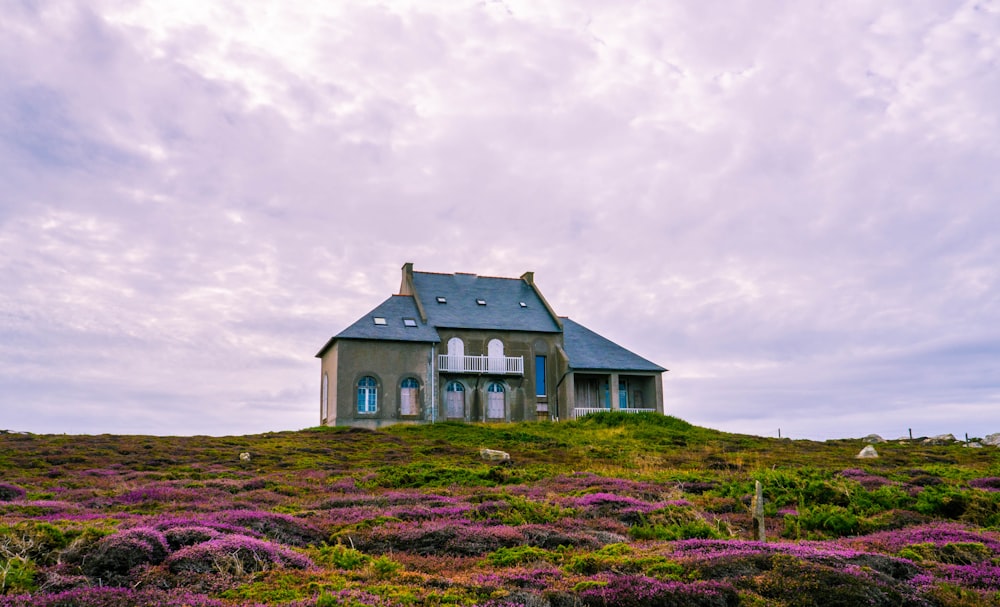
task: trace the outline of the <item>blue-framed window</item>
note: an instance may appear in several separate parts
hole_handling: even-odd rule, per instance
[[[362,414],[375,413],[377,410],[377,381],[372,376],[366,376],[359,379],[358,386],[357,411]]]
[[[546,381],[546,356],[536,355],[535,360],[535,376],[536,396],[547,396]]]

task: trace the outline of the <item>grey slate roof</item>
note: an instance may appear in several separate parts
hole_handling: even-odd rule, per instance
[[[569,359],[570,367],[574,370],[604,370],[662,372],[666,369],[630,351],[566,317],[562,317],[563,329],[564,349]]]
[[[316,356],[321,357],[336,339],[356,339],[435,343],[440,342],[440,337],[433,326],[421,322],[414,299],[410,296],[393,295],[380,305],[329,340]],[[404,325],[403,318],[414,319],[416,327],[408,327]],[[374,321],[375,316],[386,319],[386,325],[376,325]]]
[[[414,289],[427,315],[430,324],[436,327],[540,332],[559,332],[560,328],[532,287],[522,279],[508,278],[484,277],[471,274],[446,274],[413,272]],[[437,297],[444,297],[447,303],[438,303]],[[478,305],[477,298],[485,300],[486,305]]]

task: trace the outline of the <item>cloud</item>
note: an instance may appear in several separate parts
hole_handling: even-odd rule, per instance
[[[608,6],[602,3],[348,3],[276,8],[250,2],[72,3],[55,0],[13,5],[0,28],[0,343],[0,383],[5,425],[36,431],[109,431],[229,434],[315,424],[317,369],[312,356],[324,341],[397,289],[399,265],[414,260],[418,269],[516,276],[529,269],[557,310],[669,368],[667,408],[699,424],[770,433],[777,427],[815,437],[866,433],[865,421],[893,430],[905,418],[942,426],[1000,425],[996,379],[998,252],[998,52],[1000,5],[988,2],[861,5],[783,2]]]

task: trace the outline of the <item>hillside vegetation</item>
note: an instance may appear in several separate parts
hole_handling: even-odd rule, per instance
[[[878,444],[879,459],[856,459],[862,440],[816,442],[769,439],[707,430],[668,416],[603,413],[572,422],[395,426],[379,431],[333,428],[230,437],[85,436],[0,433],[0,607],[63,607],[282,605],[291,607],[433,605],[557,607],[642,606],[1000,606],[1000,449],[902,442]],[[756,541],[750,503],[756,480],[762,484],[767,542]],[[510,462],[483,462],[481,448],[508,451]]]

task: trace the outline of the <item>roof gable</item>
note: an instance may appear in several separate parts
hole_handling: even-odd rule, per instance
[[[415,296],[419,298],[429,322],[433,327],[540,332],[560,332],[560,327],[532,285],[523,279],[488,277],[460,273],[448,274],[412,272]]]
[[[568,318],[562,317],[564,348],[569,360],[570,367],[576,370],[604,370],[664,372],[666,369],[626,349]]]

